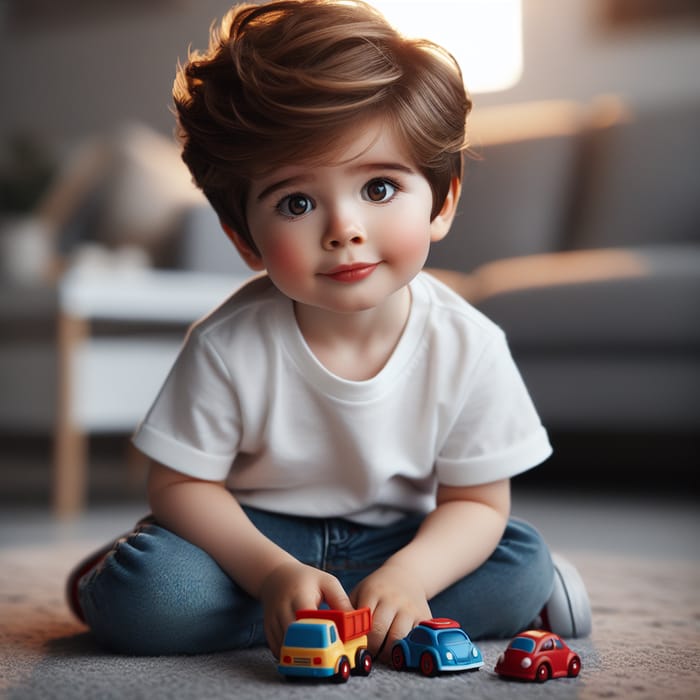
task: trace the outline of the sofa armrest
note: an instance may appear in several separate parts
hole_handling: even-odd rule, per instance
[[[613,348],[638,350],[652,347],[675,348],[680,351],[698,350],[700,344],[700,246],[679,245],[616,249],[571,251],[507,259],[489,263],[466,275],[450,271],[433,271],[436,275],[504,328],[513,347],[521,351],[542,350],[575,350]]]

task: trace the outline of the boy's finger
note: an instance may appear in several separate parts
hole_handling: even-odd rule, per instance
[[[374,656],[379,657],[384,647],[391,623],[393,615],[387,615],[382,613],[381,608],[377,607],[374,612],[371,631],[368,636],[368,645]]]
[[[339,582],[336,580],[331,583],[323,587],[322,593],[325,601],[331,609],[350,611],[354,609],[349,597]]]

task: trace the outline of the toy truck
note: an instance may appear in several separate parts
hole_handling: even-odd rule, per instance
[[[300,610],[296,612],[296,621],[290,624],[287,629],[281,650],[278,669],[281,674],[290,677],[321,678],[333,678],[339,682],[346,682],[352,672],[366,676],[371,672],[373,662],[371,654],[367,651],[367,634],[371,628],[371,611],[367,606],[354,611],[348,612],[337,610]]]

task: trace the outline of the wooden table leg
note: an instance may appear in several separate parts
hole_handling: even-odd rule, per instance
[[[88,453],[88,437],[76,422],[75,417],[74,395],[75,351],[87,339],[90,329],[88,320],[60,313],[57,326],[58,386],[54,439],[52,502],[54,513],[60,518],[73,517],[83,509],[86,500],[88,477],[87,471]]]

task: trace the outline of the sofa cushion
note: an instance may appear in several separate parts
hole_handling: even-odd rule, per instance
[[[571,201],[578,154],[578,139],[582,108],[573,102],[543,102],[481,109],[476,108],[469,127],[471,145],[476,157],[466,159],[462,191],[457,213],[449,235],[431,248],[429,262],[431,266],[467,272],[486,262],[499,258],[545,252],[562,249],[562,227]]]
[[[698,185],[698,165],[700,161],[700,101],[694,101],[639,108],[604,128],[590,128],[583,142],[580,192],[572,218],[571,248],[658,244],[700,240],[700,200]]]
[[[248,276],[253,274],[240,256],[231,241],[224,232],[214,209],[206,202],[200,206],[193,206],[186,211],[182,219],[179,235],[174,244],[174,263],[176,267],[191,271]]]

